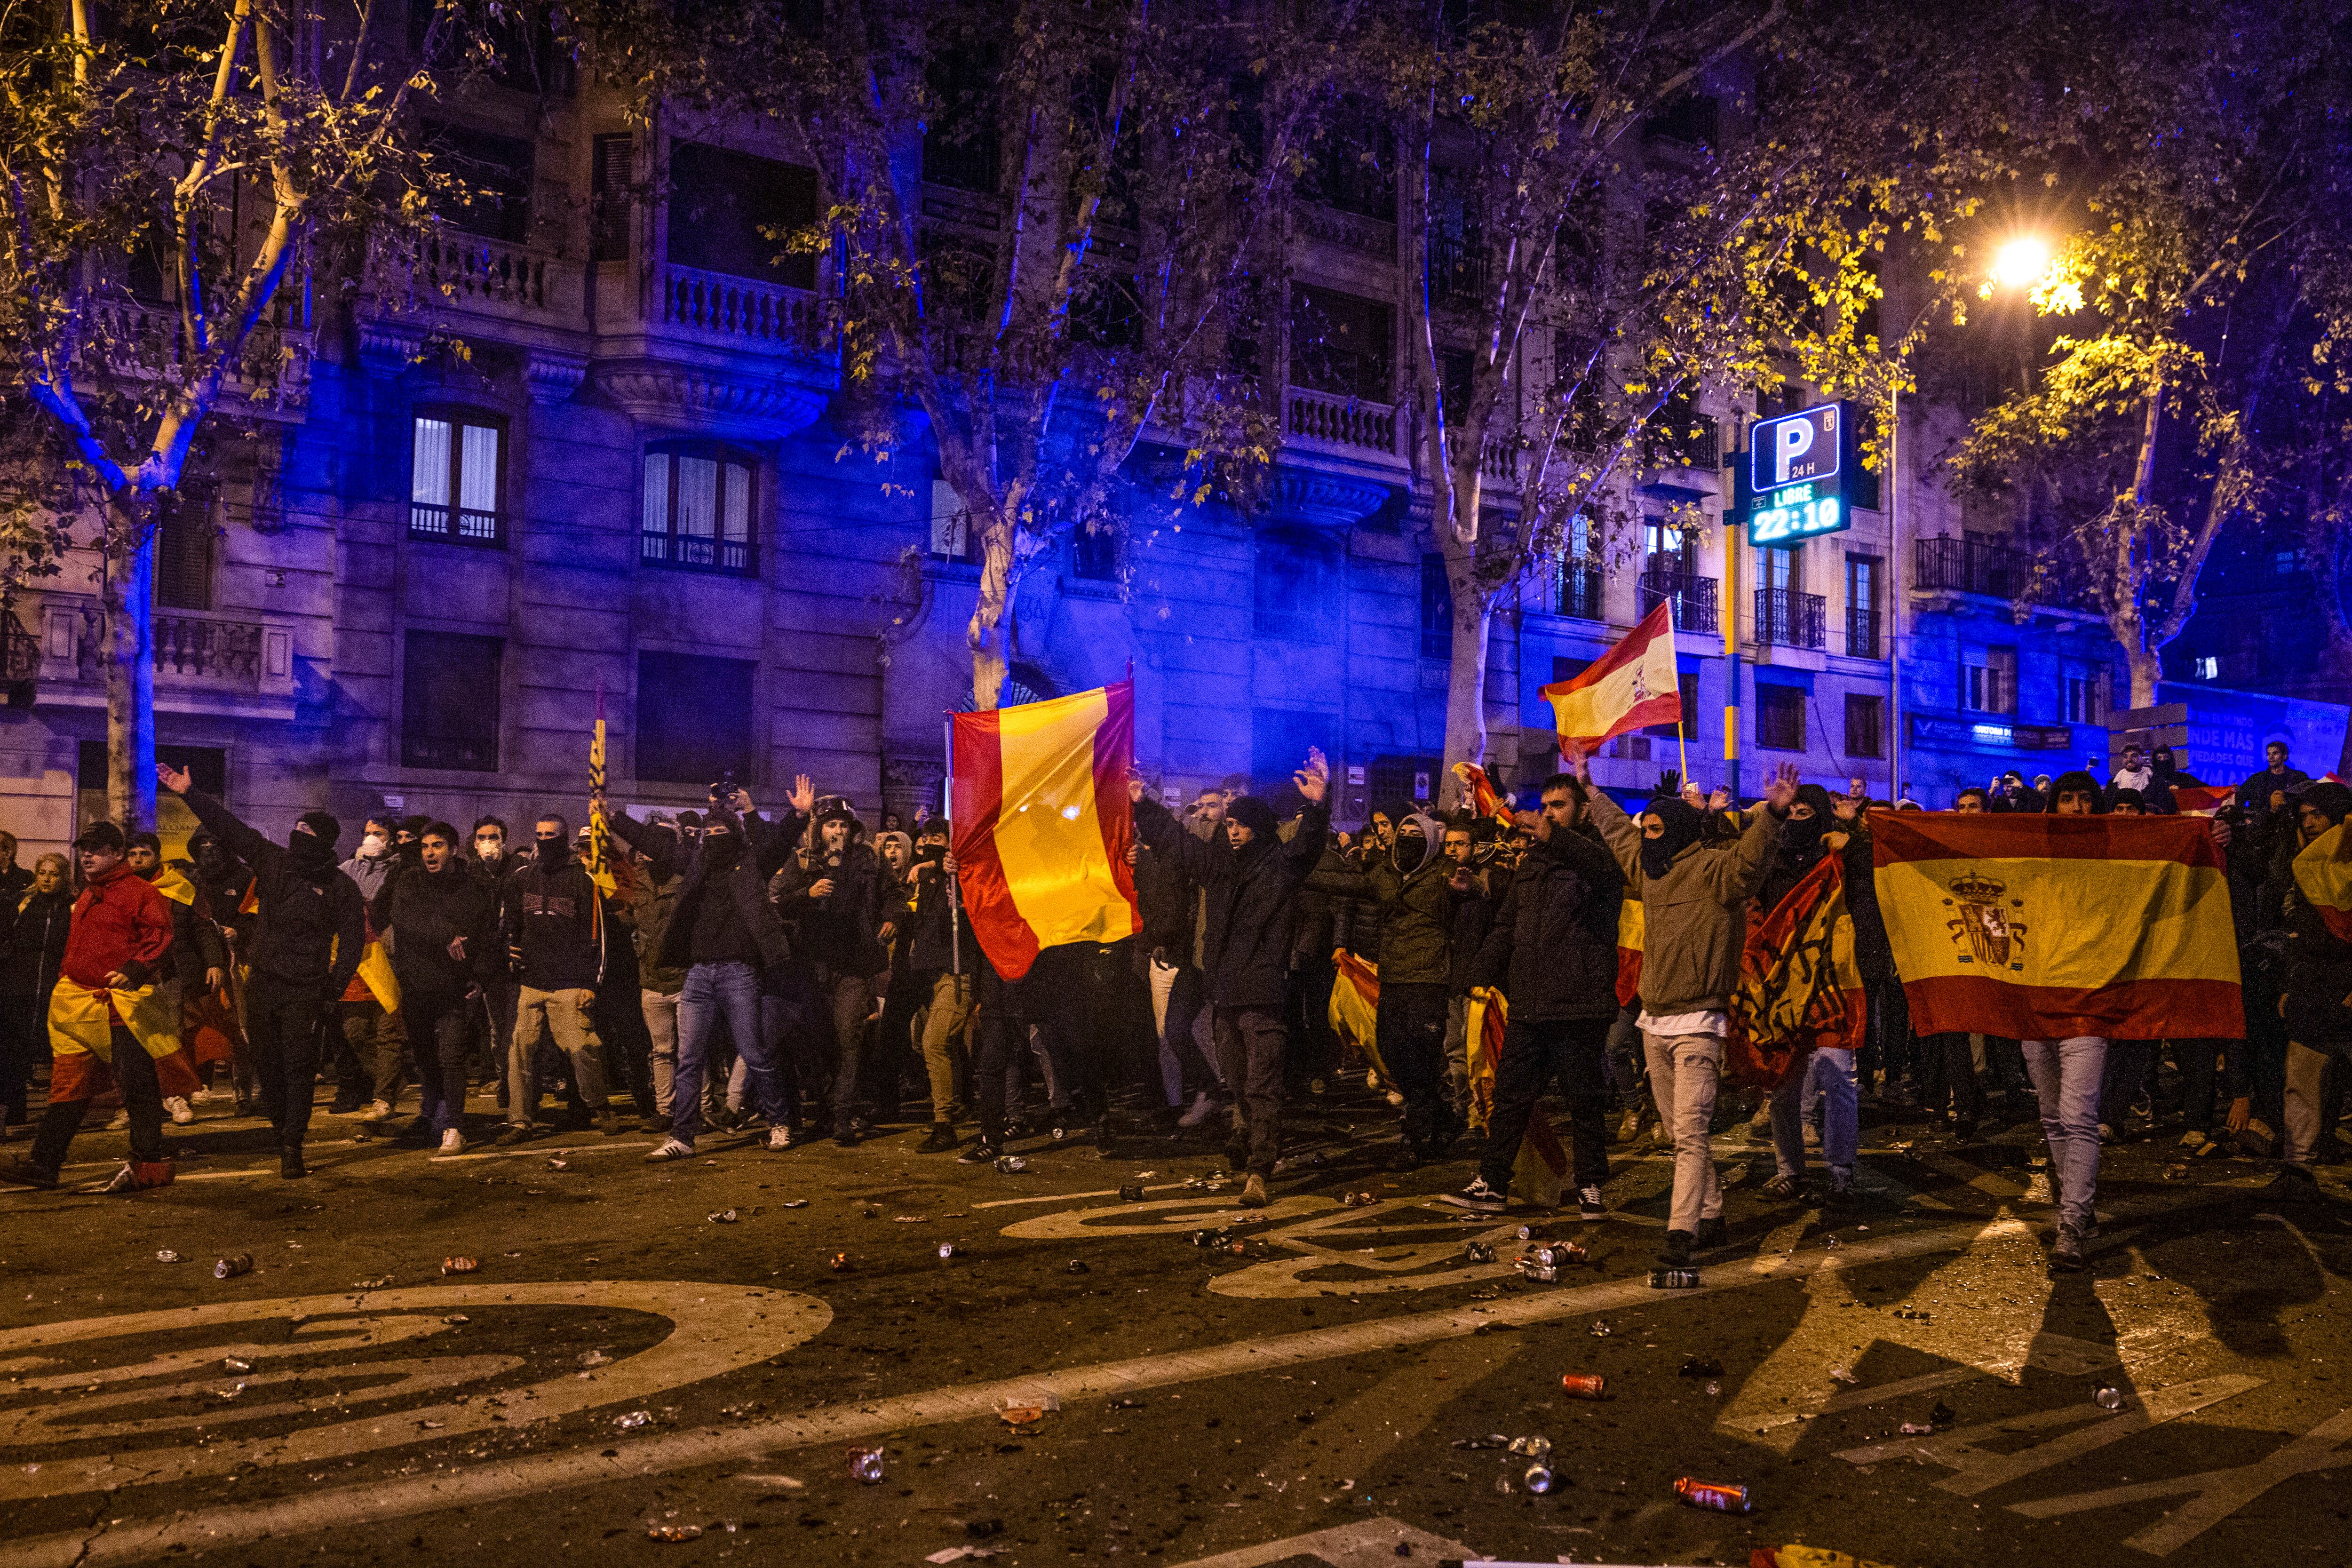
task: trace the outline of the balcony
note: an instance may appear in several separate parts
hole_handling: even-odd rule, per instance
[[[648,563],[735,574],[750,574],[752,569],[751,547],[747,540],[717,540],[708,535],[641,532],[641,560]]]
[[[408,531],[410,538],[500,549],[505,544],[502,513],[416,501],[412,501]]]
[[[1881,646],[1881,614],[1877,611],[1849,606],[1846,616],[1846,653],[1849,658],[1875,660],[1884,658]]]
[[[650,316],[665,325],[686,327],[724,340],[731,346],[807,353],[820,349],[826,335],[822,298],[814,292],[780,284],[709,272],[673,263],[662,263],[655,269],[655,303]]]
[[[1358,456],[1376,455],[1392,459],[1399,455],[1399,422],[1394,406],[1293,386],[1288,389],[1286,426],[1289,436]]]
[[[556,260],[544,251],[445,228],[418,242],[404,257],[412,286],[419,295],[429,293],[463,308],[526,313],[546,312],[551,303],[550,273]]]
[[[2032,591],[2039,602],[2056,608],[2086,609],[2086,587],[2072,563],[2024,552],[1973,534],[1963,537],[1937,537],[1915,540],[1915,591],[1962,593],[2013,602]]]
[[[1563,616],[1593,621],[1604,620],[1605,578],[1598,563],[1572,557],[1559,563],[1556,585],[1555,611]]]
[[[257,324],[240,361],[228,366],[222,382],[220,410],[248,417],[299,420],[307,415],[313,335],[299,323],[307,320],[303,280],[290,277],[276,297],[273,321]],[[88,328],[80,352],[85,363],[98,374],[127,381],[157,381],[177,388],[185,381],[187,358],[179,310],[170,305],[152,305],[124,299],[85,296],[79,309]]]
[[[1755,592],[1754,641],[1758,644],[1804,649],[1825,648],[1825,597],[1788,589],[1762,589]]]
[[[1480,238],[1441,232],[1431,235],[1427,246],[1429,297],[1434,305],[1475,305],[1487,295],[1489,275],[1487,252]]]
[[[294,713],[294,624],[286,620],[241,613],[158,609],[152,616],[153,655],[158,709],[181,711],[234,711],[257,716],[291,718]],[[72,706],[103,706],[101,617],[96,599],[81,595],[47,594],[41,605],[39,700]]]
[[[1718,623],[1717,582],[1713,578],[1675,569],[1652,566],[1639,577],[1639,613],[1646,616],[1660,602],[1673,600],[1673,619],[1676,629],[1711,629]]]
[[[1349,251],[1393,264],[1398,249],[1398,234],[1395,223],[1360,216],[1313,202],[1304,202],[1296,206],[1297,229],[1308,237]]]

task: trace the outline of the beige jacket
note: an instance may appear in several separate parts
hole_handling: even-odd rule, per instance
[[[1589,794],[1591,815],[1643,905],[1644,947],[1638,995],[1643,1010],[1659,1016],[1726,1008],[1738,980],[1748,905],[1760,887],[1779,839],[1782,819],[1767,809],[1756,809],[1744,834],[1730,843],[1703,841],[1685,847],[1662,879],[1647,879],[1641,868],[1642,827],[1597,786]]]

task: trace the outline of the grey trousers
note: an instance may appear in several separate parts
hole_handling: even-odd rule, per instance
[[[2054,1041],[2025,1040],[2020,1042],[2027,1069],[2037,1093],[2041,1121],[2049,1150],[2061,1226],[2083,1234],[2093,1225],[2100,1151],[2099,1135],[2100,1099],[2109,1042],[2101,1037],[2074,1037]]]
[[[1668,1229],[1694,1235],[1701,1220],[1721,1216],[1723,1209],[1722,1191],[1712,1155],[1710,1134],[1723,1058],[1723,1039],[1713,1035],[1658,1036],[1643,1031],[1646,1062],[1662,1128],[1672,1136],[1675,1156]]]

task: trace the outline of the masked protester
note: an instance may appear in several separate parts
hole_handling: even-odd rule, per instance
[[[1148,847],[1174,863],[1206,896],[1202,972],[1213,1016],[1220,1074],[1237,1097],[1236,1121],[1248,1173],[1241,1201],[1244,1207],[1262,1207],[1269,1201],[1266,1184],[1278,1156],[1280,1110],[1285,1085],[1284,1022],[1297,894],[1323,853],[1328,831],[1328,769],[1320,751],[1310,750],[1306,765],[1294,778],[1306,804],[1296,836],[1284,842],[1271,807],[1249,795],[1233,803],[1223,846],[1189,835],[1161,805],[1146,798],[1140,778],[1129,781],[1137,829]]]
[[[539,1135],[534,1118],[541,1091],[533,1058],[541,1039],[551,1036],[570,1061],[574,1087],[589,1115],[606,1136],[617,1136],[623,1128],[610,1103],[602,1042],[592,1017],[594,993],[603,977],[604,959],[602,895],[584,867],[571,854],[566,822],[551,814],[536,821],[533,859],[507,879],[502,890],[502,921],[520,983],[514,1034],[508,1062],[509,1090],[508,1124],[497,1142],[511,1146]]]
[[[1715,1245],[1724,1237],[1723,1199],[1708,1138],[1729,1022],[1729,996],[1738,982],[1748,907],[1763,882],[1798,791],[1795,769],[1784,766],[1770,779],[1763,801],[1736,841],[1704,842],[1700,816],[1678,798],[1662,796],[1646,803],[1638,823],[1590,782],[1589,761],[1580,756],[1574,772],[1589,792],[1595,822],[1643,903],[1644,942],[1638,1021],[1661,1124],[1674,1139],[1675,1161],[1667,1236],[1659,1263],[1669,1268],[1687,1268],[1695,1248]]]
[[[481,1005],[484,983],[505,967],[498,943],[498,896],[488,879],[458,856],[458,835],[451,824],[432,821],[419,834],[417,863],[398,865],[372,904],[371,924],[388,933],[404,1018],[416,1047],[415,1054],[421,1091],[420,1129],[436,1139],[440,1157],[457,1155],[467,1147],[463,1131],[470,1023]]]
[[[53,853],[41,856],[33,869],[31,884],[8,910],[5,936],[0,936],[0,1129],[22,1128],[27,1121],[26,1087],[37,1052],[47,1046],[47,1015],[66,948],[74,899],[67,858]]]
[[[183,796],[200,822],[253,869],[258,918],[251,952],[246,1018],[264,1103],[279,1142],[282,1176],[291,1179],[307,1175],[302,1152],[315,1094],[321,1020],[348,987],[364,952],[364,910],[357,887],[338,869],[333,853],[341,824],[324,810],[304,812],[282,846],[272,842],[192,784],[187,771],[162,766],[157,773],[163,789]]]
[[[2352,945],[2329,924],[2330,910],[2315,902],[2308,889],[2342,886],[2352,854],[2352,830],[2336,831],[2352,813],[2352,788],[2325,781],[2305,786],[2293,798],[2299,842],[2284,900],[2286,922],[2284,994],[2279,1008],[2289,1039],[2285,1061],[2284,1167],[2270,1195],[2291,1202],[2315,1201],[2319,1195],[2315,1169],[2327,1130],[2326,1080],[2330,1063],[2341,1073],[2352,1048]]]

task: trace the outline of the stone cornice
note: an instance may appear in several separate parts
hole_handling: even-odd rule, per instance
[[[773,439],[791,435],[814,421],[825,401],[821,392],[778,376],[746,374],[646,359],[598,362],[590,372],[597,394],[641,425],[684,431],[707,431],[753,439]]]

